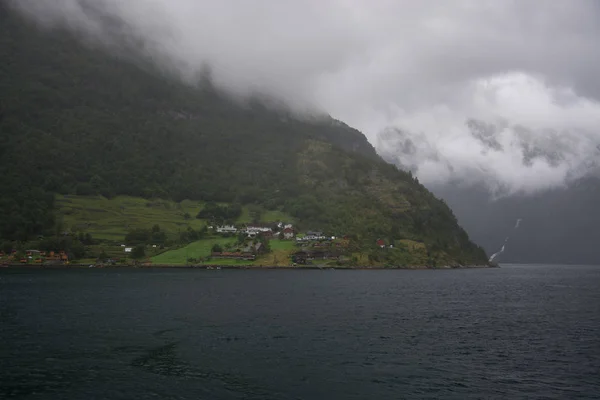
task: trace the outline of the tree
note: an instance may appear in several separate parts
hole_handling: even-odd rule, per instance
[[[125,242],[129,244],[141,244],[141,243],[145,244],[149,242],[150,238],[150,231],[142,228],[138,228],[131,231],[126,234],[125,238]]]
[[[105,260],[109,258],[108,254],[103,250],[102,250],[98,257],[99,260]]]
[[[252,223],[256,223],[260,222],[262,215],[264,210],[259,205],[255,204],[252,204],[248,206],[248,210]]]
[[[12,252],[13,246],[12,242],[6,241],[4,242],[3,242],[1,247],[0,248],[5,254],[9,254]]]
[[[268,238],[263,235],[259,235],[258,238],[259,242],[262,243],[264,249],[266,253],[272,252],[271,251],[270,242]]]
[[[132,249],[131,256],[131,258],[136,259],[140,259],[144,257],[145,257],[145,247],[141,245],[138,245]]]
[[[79,259],[84,257],[86,253],[84,245],[79,241],[77,240],[73,240],[65,244],[61,247],[69,254],[69,258],[74,259]]]
[[[221,245],[217,243],[215,243],[212,247],[211,252],[218,253],[224,252],[223,251],[223,249]]]
[[[77,184],[76,189],[76,194],[78,195],[87,196],[95,194],[94,188],[92,187],[90,183],[85,182]]]

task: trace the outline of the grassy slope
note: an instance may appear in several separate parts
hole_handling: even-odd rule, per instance
[[[225,247],[229,244],[235,242],[235,238],[209,238],[194,242],[184,247],[166,252],[151,258],[151,261],[155,264],[182,265],[186,263],[187,259],[192,258],[199,259],[209,256],[213,245],[217,243]],[[288,241],[272,240],[270,244],[273,251],[269,254],[259,258],[254,262],[239,260],[214,259],[209,261],[209,265],[267,265],[271,266],[276,265],[280,266],[289,265],[290,262],[289,255],[296,250],[294,241]]]
[[[128,196],[119,196],[109,199],[99,196],[56,195],[58,215],[64,230],[70,230],[88,232],[100,243],[90,247],[91,254],[99,254],[103,251],[112,257],[123,258],[123,250],[120,245],[128,231],[137,228],[149,228],[156,224],[166,231],[172,239],[176,239],[178,232],[190,227],[198,231],[207,222],[194,217],[203,207],[203,202],[186,200],[180,203],[167,200],[151,200]],[[233,242],[236,238],[207,238],[177,249],[168,250],[156,255],[159,250],[147,249],[147,255],[155,264],[169,264],[178,265],[185,264],[188,258],[201,258],[209,256],[211,247],[216,243],[223,245]],[[274,254],[279,264],[289,264],[289,254],[295,249],[293,241],[272,240],[273,253],[258,260],[257,263],[269,264],[267,258],[273,259]],[[263,221],[292,221],[291,217],[280,211],[266,211],[262,216]],[[250,212],[245,206],[238,223],[250,223]],[[248,262],[225,260],[213,260],[211,264],[248,264]],[[186,220],[184,216],[186,212],[192,217]]]
[[[197,201],[184,201],[180,203],[162,200],[150,200],[127,196],[118,196],[109,200],[100,196],[89,196],[57,195],[56,200],[59,218],[62,222],[64,229],[89,232],[97,239],[116,241],[122,241],[127,232],[136,228],[149,228],[157,224],[175,238],[179,230],[185,230],[189,226],[195,229],[199,229],[206,225],[204,221],[194,218],[204,204]],[[186,212],[192,217],[187,220],[183,217]]]
[[[422,240],[435,255],[442,255],[464,263],[486,261],[486,254],[473,246],[458,225],[450,210],[410,176],[383,162],[360,132],[329,120],[311,121],[294,119],[288,112],[270,110],[259,101],[251,101],[243,107],[220,94],[206,81],[199,90],[162,77],[159,71],[139,69],[137,64],[81,46],[72,36],[59,31],[41,32],[11,13],[0,11],[0,58],[7,61],[0,64],[0,96],[0,181],[2,187],[18,189],[17,193],[0,193],[0,211],[9,218],[0,219],[0,231],[4,238],[33,237],[53,229],[49,215],[52,208],[46,197],[59,193],[113,193],[150,198],[193,199],[261,204],[263,208],[284,210],[295,217],[296,225],[304,230],[317,229],[336,235],[353,234],[365,249],[371,249],[376,238]],[[95,236],[116,241],[130,228],[158,224],[173,235],[180,227],[203,223],[194,219],[187,221],[176,211],[151,207],[145,211],[145,199],[125,210],[85,199],[85,207],[65,201],[59,208],[72,210],[63,219],[62,224],[88,231]],[[39,188],[30,193],[23,188]]]
[[[214,244],[219,244],[223,246],[235,242],[235,238],[208,238],[203,240],[197,241],[175,250],[171,250],[151,258],[151,261],[156,264],[161,264],[178,265],[185,264],[188,258],[197,258],[195,259],[206,257],[210,255],[211,249]]]
[[[178,231],[182,231],[190,227],[197,230],[206,225],[206,221],[194,218],[203,206],[203,202],[186,200],[179,203],[167,200],[151,200],[128,196],[119,196],[109,199],[99,196],[56,195],[56,200],[58,220],[62,222],[63,230],[71,230],[89,232],[96,239],[114,241],[122,241],[127,232],[136,228],[149,228],[156,224],[169,233],[172,238],[176,240]],[[292,220],[291,216],[279,211],[267,211],[262,216],[262,220],[271,222]],[[242,215],[237,222],[242,223],[250,222],[250,218],[248,208],[244,206]],[[186,213],[190,215],[190,219],[183,218]]]

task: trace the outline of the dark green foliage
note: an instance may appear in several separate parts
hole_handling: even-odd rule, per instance
[[[377,237],[418,239],[430,244],[436,243],[450,256],[476,262],[485,262],[485,255],[470,242],[447,207],[436,199],[413,177],[382,161],[362,133],[330,118],[300,120],[285,110],[272,111],[256,98],[242,105],[221,94],[206,80],[201,80],[196,87],[186,86],[161,74],[129,56],[110,56],[100,49],[90,49],[65,32],[58,30],[43,32],[3,8],[0,1],[0,212],[0,239],[26,240],[57,229],[53,216],[53,193],[114,195],[123,194],[148,198],[193,199],[208,202],[197,217],[219,223],[232,222],[242,214],[242,205],[250,205],[251,219],[259,221],[264,210],[280,210],[292,215],[301,229],[320,229],[335,235],[354,234],[360,237],[361,248],[369,248]],[[125,237],[129,244],[164,244],[167,233],[159,230],[134,230]],[[191,241],[197,233],[189,232],[180,233],[180,241]]]
[[[41,234],[51,230],[54,224],[54,218],[52,212],[54,201],[54,197],[52,193],[45,192],[41,189],[33,189],[22,186],[28,184],[3,173],[0,177],[0,184],[2,188],[0,191],[0,238],[24,241],[39,234]],[[22,175],[16,175],[22,177],[25,181],[26,177]]]
[[[93,245],[94,243],[94,241],[91,234],[90,233],[86,233],[80,232],[78,235],[78,239],[82,244],[87,245]]]
[[[257,239],[263,246],[264,252],[267,253],[271,252],[270,240],[262,235],[258,235]]]
[[[249,212],[250,218],[251,216],[252,223],[257,223],[261,221],[261,218],[264,211],[264,209],[260,206],[256,204],[252,204],[248,206]]]
[[[224,251],[221,245],[217,243],[212,246],[211,252],[219,253]]]
[[[107,254],[103,249],[97,258],[100,260],[105,260],[109,258],[108,254]]]
[[[138,228],[128,232],[124,239],[126,243],[134,245],[139,244],[147,244],[160,245],[164,244],[167,240],[167,232],[161,230],[158,225],[154,225],[151,229]]]
[[[240,216],[242,212],[242,208],[240,204],[224,205],[219,205],[214,202],[208,202],[205,206],[197,215],[196,217],[200,219],[205,219],[219,223],[231,223],[236,220]]]
[[[132,249],[131,256],[131,258],[136,259],[140,259],[145,257],[145,247],[142,245],[138,245]]]
[[[85,245],[76,237],[70,235],[54,237],[47,237],[40,240],[36,243],[29,244],[34,248],[39,250],[48,252],[53,251],[55,252],[64,251],[69,255],[69,259],[79,259],[85,257],[86,253]]]
[[[134,244],[147,243],[150,241],[151,231],[146,229],[140,228],[128,232],[124,239],[126,243],[130,244]]]
[[[207,230],[205,226],[203,229],[197,231],[190,227],[189,227],[184,231],[180,233],[180,242],[183,243],[188,243],[202,239],[206,234]]]
[[[0,248],[0,251],[4,252],[6,254],[10,254],[12,251],[14,247],[13,248],[13,243],[8,241],[4,241],[6,242],[3,242]]]
[[[242,244],[246,242],[248,238],[246,233],[243,232],[239,232],[237,236],[237,242],[238,244]]]

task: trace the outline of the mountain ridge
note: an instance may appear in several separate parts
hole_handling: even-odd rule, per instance
[[[306,229],[322,229],[337,235],[350,235],[363,247],[376,251],[375,239],[385,239],[389,244],[404,238],[426,243],[430,262],[463,264],[486,263],[485,252],[471,242],[445,203],[439,201],[410,175],[385,162],[359,131],[331,118],[300,119],[291,112],[274,111],[256,98],[246,101],[243,107],[207,82],[193,88],[166,77],[158,69],[149,68],[83,44],[64,30],[41,31],[29,20],[0,7],[0,54],[6,62],[0,67],[0,174],[3,186],[13,190],[0,198],[0,209],[10,217],[0,222],[0,235],[7,240],[24,240],[51,230],[55,226],[53,193],[112,196],[117,194],[155,198],[170,198],[177,202],[186,199],[257,205],[266,209],[280,209],[290,214]],[[388,253],[373,256],[388,259]]]

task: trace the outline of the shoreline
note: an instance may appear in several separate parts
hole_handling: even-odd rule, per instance
[[[147,269],[176,269],[219,270],[442,270],[465,269],[476,269],[499,268],[499,266],[487,265],[446,266],[435,267],[421,266],[396,266],[392,267],[378,266],[326,266],[314,265],[292,266],[263,266],[241,265],[173,265],[165,264],[143,265],[122,265],[96,266],[90,267],[90,264],[50,265],[34,265],[12,264],[1,265],[0,268],[23,269],[67,269],[71,268],[78,269],[115,269],[124,268]]]

